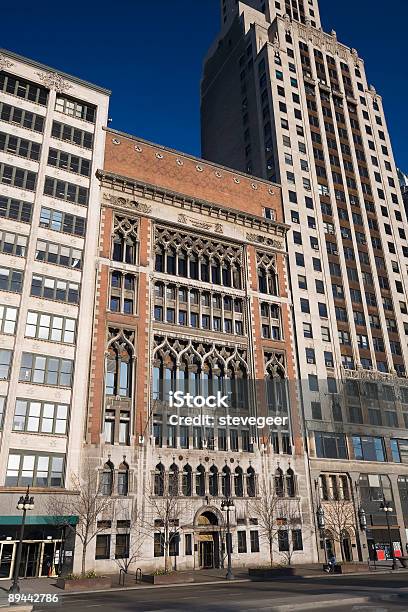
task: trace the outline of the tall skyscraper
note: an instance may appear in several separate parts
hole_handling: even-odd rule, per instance
[[[304,382],[303,408],[307,432],[314,509],[345,498],[352,502],[357,538],[354,547],[360,558],[388,549],[385,514],[379,506],[382,498],[393,500],[392,535],[397,551],[405,547],[408,522],[407,484],[408,414],[407,345],[408,321],[408,228],[381,97],[367,81],[364,63],[355,50],[338,42],[335,30],[328,33],[321,31],[318,2],[257,0],[238,2],[223,0],[221,4],[221,32],[207,55],[202,82],[202,147],[203,157],[282,184],[284,220],[292,226],[287,238],[299,376]],[[366,534],[359,529],[358,511],[363,507],[369,520]],[[349,557],[355,552],[347,535],[342,546],[342,557]],[[337,547],[333,534],[327,535],[326,547]],[[325,541],[321,542],[320,554],[323,559]]]
[[[0,50],[0,433],[0,555],[1,579],[10,577],[14,568],[22,512],[15,507],[19,498],[29,485],[35,502],[25,532],[20,571],[21,576],[44,576],[54,574],[62,563],[62,530],[47,517],[55,500],[72,488],[72,475],[79,475],[87,398],[95,281],[95,260],[99,219],[99,186],[95,174],[102,164],[109,91],[5,50]],[[72,565],[73,538],[65,542],[67,566]]]

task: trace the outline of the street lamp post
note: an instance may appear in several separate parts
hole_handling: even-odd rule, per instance
[[[32,510],[34,507],[34,498],[29,496],[29,487],[27,487],[26,495],[20,497],[17,505],[17,509],[23,512],[16,558],[13,575],[13,583],[10,588],[9,591],[10,594],[16,594],[20,592],[19,579],[19,572],[21,560],[23,539],[24,537],[24,530],[27,510]]]
[[[226,535],[227,557],[227,569],[226,580],[233,580],[234,578],[232,571],[231,555],[232,545],[232,541],[230,529],[230,511],[234,510],[234,505],[233,500],[229,498],[225,498],[221,503],[221,510],[226,511],[227,531]]]
[[[396,560],[394,555],[394,551],[389,520],[389,513],[393,511],[393,507],[391,502],[387,502],[384,498],[380,505],[380,510],[384,511],[385,513],[388,533],[390,549],[390,553],[392,557],[392,569],[395,570],[396,568]]]

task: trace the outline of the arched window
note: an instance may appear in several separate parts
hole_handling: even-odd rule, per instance
[[[234,482],[235,496],[239,497],[243,497],[243,472],[242,468],[239,466],[235,469]]]
[[[287,496],[290,497],[295,497],[296,492],[295,481],[295,475],[292,469],[290,468],[289,468],[286,473],[286,488]]]
[[[224,497],[230,497],[231,495],[231,471],[229,467],[225,465],[222,471],[222,493]]]
[[[219,495],[218,494],[218,470],[216,466],[212,465],[209,471],[209,494],[214,497]]]
[[[187,463],[184,467],[182,477],[182,492],[184,496],[191,496],[192,494],[192,469],[190,465]]]
[[[115,216],[113,238],[113,245],[112,260],[120,262],[135,265],[137,257],[137,230],[138,224],[137,220]]]
[[[169,472],[169,479],[168,484],[169,496],[173,497],[177,497],[178,495],[179,474],[179,470],[177,465],[173,463],[170,467]]]
[[[249,497],[255,497],[256,493],[256,482],[255,471],[254,469],[251,465],[247,470],[247,493]]]
[[[278,279],[276,267],[276,259],[275,255],[271,255],[264,253],[259,253],[258,251],[257,256],[258,284],[258,289],[260,293],[278,296],[279,293],[278,286]]]
[[[283,471],[278,467],[275,472],[275,492],[277,497],[284,497],[284,482]]]
[[[101,495],[107,496],[111,496],[113,491],[114,464],[109,459],[104,465],[103,471],[101,475],[100,486],[100,491]]]
[[[204,466],[200,464],[197,468],[196,473],[196,495],[203,497],[205,494],[205,470]]]
[[[154,495],[159,496],[163,496],[164,494],[164,489],[165,471],[164,464],[160,463],[156,465],[154,477]]]
[[[118,495],[123,496],[128,496],[129,480],[129,467],[126,461],[124,461],[119,465],[118,478]]]
[[[133,346],[134,332],[130,331],[110,328],[109,333],[110,338],[107,351],[106,358],[105,391],[106,395],[111,395],[125,397],[129,398],[132,397],[132,379],[133,359],[134,353]]]

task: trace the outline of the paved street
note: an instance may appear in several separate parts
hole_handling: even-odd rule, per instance
[[[64,611],[86,610],[100,607],[105,612],[137,610],[143,612],[173,612],[196,611],[203,612],[218,611],[222,612],[269,611],[277,609],[284,604],[302,604],[307,609],[318,609],[319,603],[328,602],[320,609],[331,610],[334,603],[351,598],[372,597],[372,604],[360,600],[334,609],[339,612],[345,611],[350,612],[388,612],[408,610],[408,573],[398,575],[386,574],[357,577],[342,576],[307,579],[295,579],[264,583],[243,582],[188,586],[139,588],[132,590],[90,594],[62,595]],[[405,598],[398,602],[376,602],[377,597],[400,593]],[[36,611],[62,610],[58,606],[35,606]],[[303,608],[295,607],[299,612]]]

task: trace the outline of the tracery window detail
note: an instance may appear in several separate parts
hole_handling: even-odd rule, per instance
[[[133,265],[137,263],[138,249],[138,221],[139,220],[115,215],[113,233],[112,259],[119,262],[131,264]]]
[[[169,227],[155,226],[155,271],[210,283],[227,287],[233,287],[238,289],[242,288],[242,248],[228,243],[222,243],[201,235],[187,234]]]
[[[276,255],[257,252],[256,256],[258,280],[258,289],[260,293],[278,296],[279,294],[278,277],[276,263]]]

